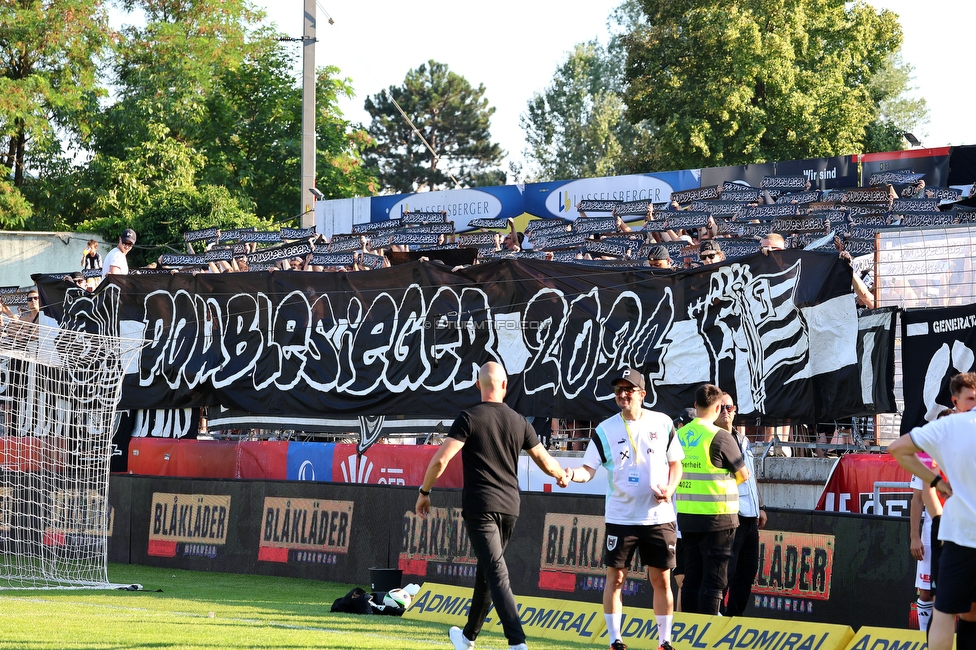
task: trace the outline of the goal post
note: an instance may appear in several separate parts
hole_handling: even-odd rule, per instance
[[[124,371],[124,354],[141,347],[144,342],[5,319],[0,327],[0,589],[110,588],[107,567],[107,545],[112,523],[108,492],[113,431]]]

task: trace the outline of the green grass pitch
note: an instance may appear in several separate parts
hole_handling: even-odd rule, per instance
[[[308,649],[429,650],[452,647],[447,637],[448,626],[384,616],[362,616],[330,613],[331,603],[357,585],[277,577],[198,572],[131,565],[111,564],[108,576],[113,583],[143,585],[143,591],[99,590],[34,591],[0,590],[0,650],[45,650],[64,649],[97,650],[136,649],[147,650]],[[508,649],[504,636],[486,632],[479,637],[477,647],[484,650]],[[528,639],[531,650],[550,648],[594,648],[593,644],[564,644]]]

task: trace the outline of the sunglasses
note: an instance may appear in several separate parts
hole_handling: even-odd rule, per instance
[[[29,301],[39,301],[39,296],[30,296],[26,299]]]
[[[734,405],[721,405],[721,409],[728,412],[736,410],[736,406]]]
[[[703,254],[699,256],[702,261],[706,261],[717,258],[717,254]]]
[[[616,395],[628,394],[632,394],[640,389],[636,386],[630,387],[626,387],[618,386],[613,388]]]

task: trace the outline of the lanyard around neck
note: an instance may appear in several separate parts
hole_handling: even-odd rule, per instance
[[[622,412],[621,417],[629,440],[632,447],[634,451],[635,456],[635,460],[639,465],[641,461],[641,456],[638,450],[637,446],[633,437],[626,419],[624,417]]]

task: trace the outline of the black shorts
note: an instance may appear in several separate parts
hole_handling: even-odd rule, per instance
[[[947,614],[957,614],[969,612],[976,599],[976,548],[962,546],[949,541],[945,541],[941,552],[939,572],[939,584],[936,592],[935,609],[940,612]]]
[[[677,538],[675,521],[663,524],[651,525],[626,525],[607,523],[605,527],[606,533],[605,545],[606,553],[606,566],[621,569],[628,568],[633,558],[635,550],[639,550],[642,564],[660,569],[673,569],[675,565],[675,551]]]

